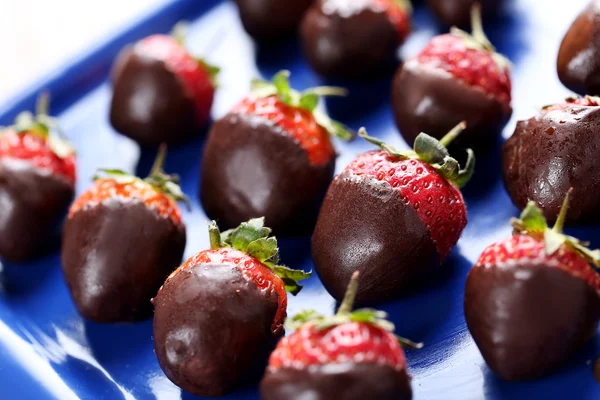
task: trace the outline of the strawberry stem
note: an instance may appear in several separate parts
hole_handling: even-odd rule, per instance
[[[566,220],[567,215],[570,201],[570,197],[573,191],[572,186],[568,191],[566,195],[561,208],[558,216],[552,231],[558,233],[563,233],[564,224]]]
[[[352,275],[347,289],[342,302],[336,314],[338,316],[352,313],[353,308],[358,288],[358,283],[359,271],[355,271]]]
[[[39,94],[36,104],[36,113],[39,117],[39,115],[43,115],[47,116],[49,111],[50,98],[50,94],[47,90]]]
[[[471,9],[471,16],[472,34],[473,38],[477,41],[487,49],[491,51],[495,51],[494,47],[487,37],[483,29],[482,17],[481,4],[476,2]]]
[[[223,247],[223,241],[222,243],[221,233],[216,223],[217,222],[213,220],[210,224],[209,227],[209,234],[210,248],[211,250],[215,250],[219,249]]]
[[[164,164],[166,159],[167,151],[167,145],[164,143],[162,143],[159,148],[156,157],[149,175],[149,177],[153,177],[163,173]]]
[[[186,38],[188,31],[188,23],[184,21],[179,21],[173,28],[170,34],[180,46],[185,47]]]
[[[447,148],[453,141],[457,137],[466,129],[467,125],[466,121],[462,121],[457,125],[440,140],[440,144],[445,147]]]

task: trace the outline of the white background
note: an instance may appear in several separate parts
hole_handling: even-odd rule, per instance
[[[0,104],[2,104],[36,79],[70,61],[75,56],[84,52],[100,40],[128,24],[132,20],[153,9],[167,0],[103,0],[99,1],[81,0],[0,0],[0,66]]]

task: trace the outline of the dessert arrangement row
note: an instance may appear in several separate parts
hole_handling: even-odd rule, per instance
[[[373,150],[359,155],[334,178],[336,155],[331,136],[350,141],[355,134],[319,108],[320,97],[347,95],[344,88],[318,87],[298,91],[289,86],[289,71],[278,72],[271,81],[255,80],[250,93],[211,127],[204,147],[198,197],[206,214],[215,221],[209,227],[210,246],[180,265],[186,244],[186,228],[178,203],[191,201],[181,190],[178,177],[163,170],[167,144],[184,143],[196,137],[208,121],[220,70],[186,51],[184,30],[179,25],[172,36],[152,35],[124,49],[115,63],[110,118],[113,128],[144,146],[160,146],[153,169],[144,179],[113,169],[100,169],[88,190],[75,199],[75,150],[61,134],[57,121],[48,115],[48,96],[41,95],[36,113],[23,112],[0,136],[0,258],[21,263],[56,247],[62,234],[61,257],[64,277],[78,311],[88,320],[107,323],[139,321],[154,316],[154,342],[158,362],[168,378],[186,391],[201,396],[223,396],[245,383],[259,380],[262,399],[353,399],[411,399],[412,393],[403,347],[418,348],[423,345],[398,337],[383,311],[353,307],[380,304],[419,288],[446,261],[467,223],[467,210],[460,190],[475,173],[475,151],[485,156],[511,116],[510,62],[496,51],[483,32],[479,6],[473,1],[428,1],[445,23],[465,25],[471,13],[472,35],[457,28],[433,38],[418,55],[405,61],[398,69],[391,89],[397,126],[412,149],[397,149],[361,130],[357,136],[373,145]],[[523,214],[513,221],[514,236],[488,246],[467,277],[464,308],[467,326],[490,369],[505,380],[531,380],[556,370],[594,334],[600,318],[600,251],[562,232],[564,225],[595,221],[599,216],[600,167],[596,166],[600,106],[593,63],[572,62],[581,53],[594,55],[597,50],[588,22],[600,20],[600,12],[590,4],[569,30],[559,52],[558,73],[565,85],[583,95],[544,108],[528,120],[520,122],[502,149],[503,178],[508,194]],[[321,74],[355,79],[393,65],[395,51],[410,31],[410,4],[404,0],[295,0],[290,2],[237,0],[245,29],[260,42],[299,31],[308,61]],[[309,273],[283,266],[276,239],[271,233],[284,236],[312,235],[311,253],[317,275],[329,293],[342,304],[331,318],[307,310],[286,320],[287,292],[297,295]],[[493,14],[501,1],[484,1],[484,12]],[[294,333],[284,338],[284,325]]]

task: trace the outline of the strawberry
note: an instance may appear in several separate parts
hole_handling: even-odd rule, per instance
[[[331,184],[322,207],[312,239],[312,255],[316,270],[329,293],[338,300],[342,298],[345,286],[354,270],[360,270],[366,283],[357,298],[359,303],[384,301],[412,288],[417,282],[428,280],[449,255],[467,223],[465,203],[459,189],[471,178],[475,162],[473,152],[469,150],[466,168],[461,170],[457,161],[450,156],[446,147],[465,127],[461,123],[440,142],[423,132],[415,141],[414,150],[400,151],[377,139],[369,137],[363,129],[358,135],[381,147],[381,151],[371,151],[358,156]]]
[[[439,139],[461,120],[466,120],[469,126],[456,144],[479,148],[484,148],[496,142],[502,130],[512,114],[511,99],[510,62],[497,52],[483,32],[479,7],[473,7],[473,35],[453,27],[450,34],[435,36],[425,48],[416,56],[407,60],[399,69],[392,85],[393,109],[398,127],[407,142],[413,141],[420,132],[427,132]]]
[[[502,5],[503,0],[428,0],[427,2],[434,13],[441,22],[447,26],[467,26],[471,20],[469,19],[473,6],[480,4],[485,15],[494,15]]]
[[[265,43],[278,42],[296,33],[299,24],[304,14],[315,0],[289,0],[284,3],[279,0],[235,0],[239,10],[241,20],[246,31],[255,39]]]
[[[563,224],[567,213],[570,191],[565,200],[556,224],[550,230],[541,210],[533,201],[528,204],[518,220],[513,220],[514,236],[487,247],[469,274],[466,285],[464,309],[467,325],[489,368],[502,378],[508,380],[522,380],[538,378],[555,370],[565,363],[572,355],[578,349],[595,334],[600,318],[600,277],[590,263],[597,267],[600,263],[600,250],[590,251],[583,242],[562,233]]]
[[[396,50],[404,41],[410,32],[411,5],[409,0],[317,0],[306,13],[301,24],[301,34],[304,51],[311,65],[319,74],[330,77],[353,78],[372,78],[374,73],[393,69],[397,62]]]
[[[76,173],[74,149],[59,134],[59,127],[55,120],[48,116],[48,95],[43,95],[38,99],[37,116],[25,111],[17,116],[15,125],[0,130],[0,257],[8,261],[21,262],[38,256],[58,243],[58,231],[70,203],[74,197]]]
[[[187,201],[179,186],[177,177],[166,175],[162,170],[167,148],[162,145],[149,177],[143,180],[118,170],[100,170],[93,185],[72,204],[63,234],[62,261],[64,275],[77,309],[85,318],[97,322],[120,322],[141,320],[152,316],[151,299],[165,279],[181,262],[186,242],[186,231],[176,201]]]
[[[558,217],[564,193],[572,187],[574,191],[573,203],[568,212],[567,223],[588,223],[600,220],[600,199],[595,194],[600,188],[600,168],[596,162],[596,154],[600,144],[600,137],[596,134],[600,123],[600,99],[587,96],[583,98],[571,98],[561,103],[545,107],[530,119],[517,122],[515,132],[504,144],[502,150],[503,177],[506,188],[514,204],[519,208],[524,208],[530,199],[535,201],[542,210],[547,220],[553,221]]]
[[[332,317],[325,317],[311,310],[302,312],[289,321],[289,325],[298,329],[292,334],[282,339],[270,357],[268,368],[261,384],[261,399],[266,400],[282,400],[307,399],[324,400],[333,398],[347,400],[370,399],[374,400],[393,399],[412,399],[412,393],[403,350],[400,344],[419,349],[423,344],[417,344],[393,335],[394,325],[386,319],[387,313],[370,309],[351,310],[357,290],[358,271],[353,275],[343,301],[336,315]]]
[[[214,221],[209,227],[210,249],[202,251],[189,259],[168,278],[153,301],[155,307],[154,328],[155,352],[161,367],[169,379],[183,389],[195,395],[211,397],[223,395],[231,391],[263,368],[269,354],[276,342],[284,333],[283,323],[286,316],[287,300],[286,289],[296,295],[302,288],[297,282],[310,276],[302,271],[295,271],[279,265],[279,255],[276,238],[269,236],[271,230],[264,226],[264,217],[243,223],[237,228],[221,233]]]
[[[201,130],[208,122],[216,86],[216,79],[219,69],[191,55],[185,48],[185,34],[183,25],[179,24],[174,29],[173,36],[163,35],[152,35],[123,50],[116,61],[113,74],[114,86],[110,117],[113,127],[121,133],[146,146],[154,146],[166,142],[180,142],[196,138]]]
[[[301,235],[312,231],[322,199],[333,176],[336,154],[328,135],[335,135],[348,140],[353,135],[344,127],[316,109],[320,96],[345,94],[342,89],[327,87],[308,89],[301,93],[290,88],[288,71],[281,71],[273,77],[273,82],[254,81],[252,93],[232,109],[228,114],[213,125],[205,146],[200,183],[200,198],[205,211],[210,218],[218,220],[224,227],[231,228],[248,219],[263,216],[275,232],[286,235]]]
[[[600,9],[596,1],[590,1],[577,17],[565,35],[560,47],[557,60],[557,71],[560,80],[567,88],[582,95],[589,94],[600,95],[600,65],[598,61],[600,57],[600,45],[596,39],[600,33]]]

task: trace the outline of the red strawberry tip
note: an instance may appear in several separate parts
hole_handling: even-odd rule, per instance
[[[306,310],[302,311],[286,321],[286,329],[295,330],[308,323],[314,323],[317,331],[325,330],[337,326],[349,323],[369,324],[391,333],[395,332],[395,327],[393,323],[387,319],[387,313],[383,311],[367,308],[353,310],[353,306],[358,288],[359,271],[355,271],[352,276],[344,297],[336,314],[330,317],[324,316],[313,310]],[[423,343],[417,343],[405,338],[395,335],[399,343],[403,347],[413,349],[419,349],[423,347]]]
[[[63,135],[57,120],[48,115],[50,96],[48,92],[42,92],[37,99],[35,115],[27,110],[17,115],[14,125],[10,127],[0,130],[0,134],[7,132],[14,132],[18,135],[28,133],[38,137],[45,141],[54,154],[62,160],[75,154],[75,150]]]
[[[189,199],[183,192],[180,186],[180,179],[178,175],[169,175],[165,173],[163,169],[167,151],[167,146],[163,143],[159,148],[155,161],[148,177],[142,180],[138,177],[117,169],[99,169],[92,179],[95,180],[108,179],[120,184],[131,184],[137,181],[141,181],[151,185],[154,189],[178,202],[183,202],[190,211],[192,206]]]
[[[489,52],[496,63],[502,70],[510,69],[511,65],[509,60],[501,54],[497,53],[495,48],[486,35],[483,28],[481,8],[481,4],[476,2],[471,9],[471,20],[472,32],[470,34],[456,27],[451,28],[450,33],[454,36],[459,38],[464,41],[466,47],[476,50],[481,50]]]
[[[440,140],[437,139],[423,132],[419,134],[415,140],[414,145],[412,150],[400,150],[393,147],[381,140],[368,135],[364,127],[360,129],[358,135],[362,138],[388,152],[392,157],[403,160],[410,159],[417,159],[432,166],[444,178],[458,187],[461,188],[465,186],[471,178],[474,172],[475,164],[475,157],[474,152],[470,149],[466,149],[468,156],[464,169],[461,169],[458,161],[449,154],[447,147],[466,127],[466,122],[462,121]]]
[[[544,241],[545,249],[546,254],[550,256],[555,253],[564,245],[568,247],[592,264],[597,268],[600,267],[600,249],[592,250],[588,249],[589,243],[583,242],[576,238],[563,233],[563,229],[573,188],[571,188],[566,195],[558,217],[553,228],[549,228],[546,220],[541,210],[534,201],[530,201],[522,212],[519,219],[514,218],[510,221],[514,228],[513,235],[527,235]]]
[[[320,98],[326,96],[346,96],[348,92],[345,88],[325,86],[306,89],[302,93],[291,88],[289,81],[290,72],[286,70],[282,70],[275,74],[271,81],[267,81],[256,79],[252,81],[252,92],[254,96],[261,98],[276,96],[286,105],[303,109],[311,113],[315,119],[315,121],[331,135],[346,141],[353,139],[355,133],[341,123],[333,120],[326,114],[317,109]]]
[[[209,234],[211,250],[217,250],[223,248],[231,248],[245,253],[261,262],[283,281],[286,290],[294,295],[298,294],[303,287],[297,282],[311,277],[312,272],[307,272],[291,269],[282,265],[278,265],[279,261],[279,250],[276,237],[270,236],[272,230],[264,225],[264,217],[249,220],[239,225],[237,228],[221,232],[218,227],[216,221],[212,221],[209,226]]]
[[[189,29],[189,24],[185,21],[180,21],[172,28],[171,35],[182,48],[186,49],[186,40]],[[217,78],[221,70],[221,68],[207,62],[205,59],[193,56],[193,58],[197,61],[208,74],[213,87],[218,87],[218,83]]]

